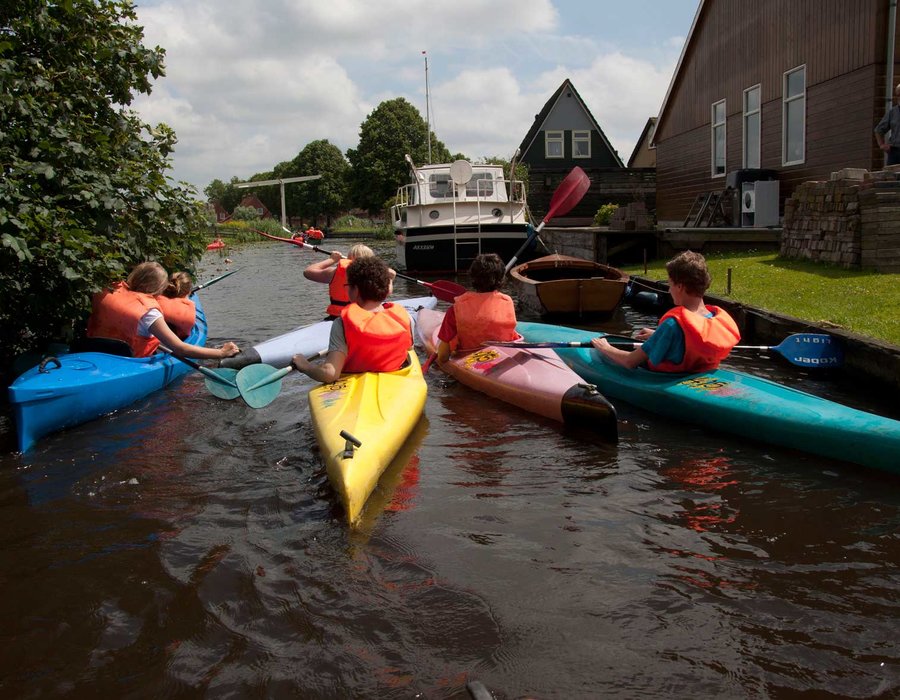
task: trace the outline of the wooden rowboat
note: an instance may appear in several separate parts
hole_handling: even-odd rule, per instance
[[[554,254],[515,266],[510,272],[517,289],[517,297],[520,308],[526,311],[543,315],[592,315],[599,316],[611,314],[622,302],[630,276],[616,268],[597,262],[569,256]]]

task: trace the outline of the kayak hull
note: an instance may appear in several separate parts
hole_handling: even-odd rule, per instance
[[[466,386],[541,416],[567,424],[576,424],[591,428],[606,439],[617,440],[617,415],[614,407],[595,387],[587,383],[566,365],[551,349],[524,349],[502,346],[486,346],[470,353],[458,353],[442,366],[443,370]],[[443,311],[421,310],[417,314],[420,337],[429,353],[433,353],[438,343],[437,334],[444,316]]]
[[[677,374],[654,372],[644,369],[629,370],[605,361],[593,348],[562,348],[555,350],[568,366],[611,398],[620,399],[650,412],[748,438],[894,473],[900,473],[900,421],[862,411],[761,378],[725,368],[694,374]],[[599,333],[546,324],[522,322],[516,327],[528,342],[584,342]]]
[[[221,367],[240,369],[251,364],[265,363],[277,368],[289,367],[293,355],[310,356],[328,347],[332,321],[322,321],[303,326],[258,344],[232,357],[224,359],[219,363]],[[402,305],[410,312],[411,318],[415,324],[415,311],[419,308],[434,309],[437,303],[436,297],[429,296],[407,299],[399,299],[395,302]]]
[[[328,477],[344,508],[348,524],[353,525],[358,521],[366,502],[376,486],[380,477],[403,445],[421,416],[425,405],[427,390],[418,358],[411,349],[407,366],[395,372],[344,374],[335,382],[318,386],[309,392],[309,404],[312,424],[325,464]]]
[[[43,372],[40,366],[31,368],[16,379],[9,387],[8,394],[16,425],[18,450],[26,452],[43,436],[62,429],[72,427],[123,408],[166,386],[191,369],[186,364],[171,356],[161,352],[145,358],[124,357],[100,352],[76,352],[56,355],[56,361],[47,361]],[[197,309],[195,325],[186,342],[203,346],[207,336],[207,324],[200,300],[194,295],[193,299]]]

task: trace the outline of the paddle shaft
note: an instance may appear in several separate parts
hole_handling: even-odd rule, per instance
[[[160,346],[162,351],[181,361],[210,379],[219,383],[233,387],[237,389],[237,385],[221,376],[214,371],[206,367],[187,358],[177,355],[167,348]]]
[[[227,272],[217,277],[211,279],[192,288],[191,293],[195,293],[200,290],[210,286],[215,283],[237,272],[243,268],[239,268]]]

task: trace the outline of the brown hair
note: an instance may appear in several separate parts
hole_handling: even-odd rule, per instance
[[[505,277],[505,265],[499,256],[495,253],[479,254],[471,264],[469,270],[473,286],[477,292],[491,292],[499,289]]]
[[[154,295],[159,295],[164,291],[169,283],[168,274],[164,268],[158,262],[144,262],[137,265],[131,272],[126,280],[129,289],[133,291]]]
[[[702,297],[711,284],[711,279],[705,259],[702,254],[691,251],[684,251],[673,258],[665,265],[669,277],[673,283],[681,284],[690,295]]]
[[[191,275],[185,271],[179,271],[172,273],[169,277],[168,284],[163,293],[166,297],[173,298],[189,296],[193,285]]]
[[[361,300],[366,301],[384,301],[390,292],[391,280],[388,266],[379,258],[374,256],[355,258],[347,268],[347,278],[348,284],[355,286]]]

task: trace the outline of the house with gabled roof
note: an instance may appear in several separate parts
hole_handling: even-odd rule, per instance
[[[571,81],[567,78],[546,102],[520,144],[517,158],[529,168],[528,197],[531,210],[539,217],[546,213],[553,193],[565,176],[576,166],[580,166],[591,178],[591,187],[578,205],[565,216],[554,219],[554,225],[581,225],[590,224],[600,205],[606,203],[627,204],[653,191],[652,173],[649,179],[642,172],[635,179],[635,173],[628,170]]]
[[[645,125],[641,134],[627,163],[627,168],[645,167],[652,168],[656,168],[656,156],[655,147],[653,141],[657,119],[656,117],[650,117]]]
[[[726,192],[730,184],[738,194],[729,220],[740,226],[743,219],[759,219],[762,205],[770,210],[774,198],[774,222],[784,210],[784,201],[804,182],[830,180],[831,173],[849,169],[879,170],[884,157],[877,147],[872,130],[890,105],[893,85],[900,81],[896,69],[899,47],[896,2],[889,0],[701,0],[659,113],[654,138],[657,162],[657,217],[660,227],[687,225],[700,198]],[[779,185],[755,191],[752,198],[739,194],[760,180]]]

